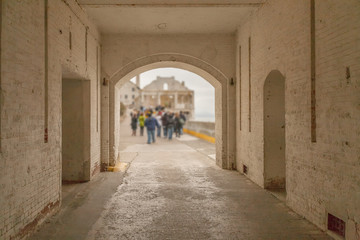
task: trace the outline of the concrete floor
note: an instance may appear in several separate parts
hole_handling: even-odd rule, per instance
[[[174,139],[170,141],[158,138],[156,144],[146,145],[146,137],[131,137],[128,122],[124,121],[122,125],[121,159],[129,165],[126,173],[102,173],[92,182],[86,184],[80,189],[67,188],[67,198],[72,199],[63,202],[63,210],[49,221],[32,239],[87,239],[92,240],[141,239],[226,239],[263,240],[267,239],[280,240],[332,239],[317,228],[293,212],[280,201],[270,193],[262,189],[237,172],[224,170],[217,167],[212,157],[215,152],[215,145],[185,135],[180,140]],[[80,194],[81,198],[73,198]]]

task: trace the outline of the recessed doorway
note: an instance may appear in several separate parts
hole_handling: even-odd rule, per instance
[[[273,70],[266,78],[264,86],[264,186],[266,189],[281,190],[286,190],[286,174],[285,151],[285,78],[278,70]]]
[[[69,183],[89,181],[90,179],[90,81],[74,79],[63,79],[62,82],[62,179],[63,183]]]

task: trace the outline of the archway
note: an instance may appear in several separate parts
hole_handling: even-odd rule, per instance
[[[285,189],[286,181],[285,151],[285,78],[278,70],[272,70],[266,78],[264,85],[263,99],[264,103],[264,177],[264,187],[268,189]]]
[[[226,96],[228,79],[216,68],[200,59],[191,56],[179,54],[168,53],[166,54],[158,54],[152,55],[138,59],[122,67],[117,73],[110,77],[108,87],[109,85],[109,140],[109,159],[107,159],[109,165],[114,165],[118,157],[118,146],[119,140],[116,129],[117,129],[115,118],[115,86],[121,87],[120,86],[132,78],[141,73],[152,69],[169,67],[183,69],[197,74],[207,80],[215,89],[215,113],[216,123],[215,127],[216,149],[216,162],[218,166],[226,169],[230,169],[232,165],[228,160],[227,147],[227,103]]]

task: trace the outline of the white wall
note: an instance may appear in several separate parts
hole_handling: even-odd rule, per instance
[[[358,0],[339,1],[335,0],[316,1],[316,93],[317,143],[311,143],[310,108],[310,1],[295,0],[291,1],[269,0],[239,28],[236,36],[228,35],[104,35],[102,53],[98,54],[100,37],[98,31],[74,0],[55,1],[49,0],[48,21],[48,54],[45,55],[44,16],[44,0],[24,1],[3,0],[2,4],[1,47],[1,84],[0,223],[0,239],[24,238],[50,214],[59,209],[61,198],[61,78],[86,79],[90,81],[91,97],[90,136],[90,177],[99,171],[100,157],[100,123],[101,127],[101,151],[103,164],[117,154],[114,142],[114,102],[109,102],[109,98],[115,99],[115,85],[120,79],[114,78],[156,66],[156,59],[172,67],[187,68],[207,74],[206,79],[219,86],[216,90],[216,140],[220,139],[223,149],[217,149],[217,158],[226,159],[219,164],[225,168],[232,168],[236,150],[236,165],[240,172],[243,163],[249,167],[248,177],[259,185],[264,187],[263,88],[266,77],[272,70],[278,70],[285,76],[286,168],[287,205],[320,227],[326,230],[326,218],[328,212],[347,222],[347,239],[356,239],[360,234],[360,164],[359,96],[360,50],[360,4]],[[249,89],[248,40],[251,35],[251,132],[249,132]],[[48,143],[44,143],[45,125],[45,102],[48,102]],[[45,90],[45,56],[48,60],[48,95]],[[102,79],[114,81],[99,85],[98,76],[101,72]],[[235,86],[229,86],[229,79],[236,75]],[[238,55],[241,44],[241,79]],[[71,50],[69,44],[69,31],[72,35]],[[85,39],[87,26],[88,30],[87,45]],[[101,71],[98,66],[102,58]]]
[[[316,118],[317,143],[311,143],[311,114],[310,37],[310,1],[292,1],[270,0],[251,16],[248,22],[238,29],[237,45],[241,47],[241,86],[237,83],[237,109],[241,110],[241,132],[240,129],[240,110],[237,114],[237,164],[240,172],[242,164],[246,164],[249,169],[248,177],[259,185],[264,186],[263,168],[264,164],[263,139],[263,88],[266,77],[272,70],[278,70],[285,76],[286,142],[286,172],[287,204],[296,211],[321,228],[325,230],[328,212],[344,220],[347,224],[347,239],[358,239],[360,232],[360,164],[360,133],[359,129],[360,110],[359,106],[360,40],[360,2],[355,0],[341,1],[332,0],[316,1],[315,11],[316,21]],[[249,133],[249,89],[248,40],[251,35],[251,64],[251,81],[252,129]],[[351,78],[346,79],[346,67],[350,67]],[[237,56],[237,75],[239,84],[239,60]],[[354,235],[356,226],[358,235]]]
[[[187,35],[106,35],[102,37],[103,48],[102,49],[102,67],[104,71],[110,77],[110,84],[109,88],[110,94],[115,96],[114,91],[115,84],[119,81],[123,84],[120,79],[131,72],[133,76],[127,76],[123,79],[129,79],[137,74],[142,72],[135,72],[134,66],[145,67],[144,70],[151,70],[142,64],[150,59],[154,60],[158,59],[158,62],[168,62],[173,63],[172,67],[176,67],[180,68],[189,63],[178,61],[181,59],[193,59],[202,67],[198,68],[194,67],[191,69],[214,69],[214,72],[219,72],[220,78],[225,80],[221,82],[222,90],[217,89],[217,98],[223,98],[224,100],[215,101],[219,104],[218,109],[217,119],[224,118],[216,122],[222,125],[223,130],[235,122],[235,94],[235,87],[229,88],[229,79],[235,76],[235,67],[233,63],[235,58],[235,40],[234,35],[202,35],[191,34]],[[228,166],[233,166],[235,146],[235,131],[223,131],[218,127],[221,150],[218,148],[218,155],[219,159],[230,158],[225,161],[217,162],[225,168],[231,168]],[[109,161],[113,164],[117,157],[117,145],[111,146],[117,136],[109,136],[110,147],[109,145],[110,152]],[[110,132],[113,132],[112,127],[117,133],[117,128],[114,124],[112,115],[113,103],[110,102]],[[204,77],[214,85],[217,81],[211,82],[214,77],[212,76],[210,80]],[[157,61],[149,62],[150,65]],[[162,65],[162,67],[171,66],[169,65]],[[233,111],[227,111],[228,108]],[[233,94],[229,94],[232,90]]]
[[[99,45],[100,37],[96,27],[88,20],[86,15],[80,7],[73,0],[61,1],[48,1],[48,93],[47,97],[48,107],[48,143],[44,143],[45,125],[45,103],[46,99],[45,84],[45,36],[44,32],[45,10],[43,0],[22,1],[4,0],[2,4],[1,69],[1,131],[0,178],[0,239],[18,239],[26,236],[50,214],[59,209],[61,198],[61,95],[62,78],[69,78],[86,79],[90,81],[91,95],[91,146],[90,153],[91,169],[90,176],[98,171],[100,156],[100,130],[98,126],[100,119],[97,102],[100,96],[95,92],[99,88],[96,74],[97,70],[96,50]],[[87,61],[85,61],[85,45],[86,25],[88,28]],[[72,31],[72,50],[69,49],[69,31]]]
[[[234,61],[234,35],[221,35],[217,34],[211,35],[188,34],[178,35],[164,35],[160,34],[156,35],[128,35],[120,34],[118,35],[103,35],[102,38],[102,55],[103,59],[102,66],[103,70],[110,76],[114,75],[119,69],[137,59],[143,57],[159,53],[179,53],[193,56],[209,63],[218,69],[227,76],[230,77],[234,76],[235,72],[233,61]]]
[[[120,89],[120,102],[121,102],[127,106],[133,104],[133,103],[135,104],[136,103],[136,99],[140,96],[140,90],[136,87],[137,86],[129,81],[123,85]],[[124,97],[127,96],[127,98]]]

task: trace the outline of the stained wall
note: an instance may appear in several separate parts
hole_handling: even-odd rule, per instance
[[[146,62],[150,65],[156,63],[163,63],[162,67],[169,67],[169,66],[181,68],[186,64],[184,69],[197,72],[197,69],[211,69],[220,74],[221,81],[214,81],[214,84],[220,84],[222,89],[215,90],[215,97],[223,99],[216,101],[218,112],[216,118],[218,123],[222,124],[222,128],[218,128],[218,138],[222,147],[217,150],[219,159],[218,164],[225,168],[231,168],[235,165],[234,161],[235,149],[235,132],[221,129],[229,129],[235,125],[235,87],[229,85],[230,79],[235,77],[235,67],[233,63],[235,59],[235,36],[232,34],[183,34],[165,35],[161,34],[155,35],[138,35],[108,34],[102,36],[103,49],[102,54],[102,66],[103,70],[109,77],[109,103],[104,102],[104,106],[109,106],[109,123],[110,134],[107,139],[104,136],[104,142],[109,142],[109,146],[105,146],[109,151],[109,159],[102,159],[111,164],[118,160],[118,137],[111,134],[119,132],[114,116],[118,115],[117,110],[114,106],[113,100],[116,93],[115,85],[119,82],[120,85],[123,84],[120,75],[123,77],[133,72],[133,76],[126,76],[126,81],[135,75],[136,68],[146,67]],[[191,59],[199,66],[190,66],[187,59]],[[210,76],[210,82],[214,80],[214,76]],[[208,71],[207,75],[212,75]],[[104,119],[104,123],[108,121]]]
[[[89,173],[90,178],[99,171],[100,155],[100,115],[99,94],[100,88],[97,78],[100,63],[99,46],[100,36],[96,26],[91,23],[82,9],[72,0],[56,1],[48,0],[19,1],[5,0],[2,3],[1,48],[1,137],[0,172],[0,239],[19,239],[26,236],[48,216],[57,211],[61,203],[61,164],[62,102],[62,78],[85,79],[90,82],[90,130]]]
[[[360,112],[359,76],[360,68],[360,2],[355,0],[343,1],[329,0],[315,2],[315,56],[314,60],[315,72],[315,92],[311,87],[311,1],[291,1],[269,0],[251,16],[247,22],[238,28],[237,41],[237,163],[239,172],[243,171],[242,165],[248,166],[247,177],[264,188],[264,146],[263,91],[265,79],[272,70],[278,70],[285,78],[286,189],[287,193],[286,203],[294,210],[314,223],[322,229],[326,230],[328,212],[346,222],[346,239],[359,239],[360,209],[360,130],[359,126]],[[315,101],[315,111],[316,125],[311,126],[312,96]],[[314,130],[316,134],[316,142],[312,141],[311,134]]]

